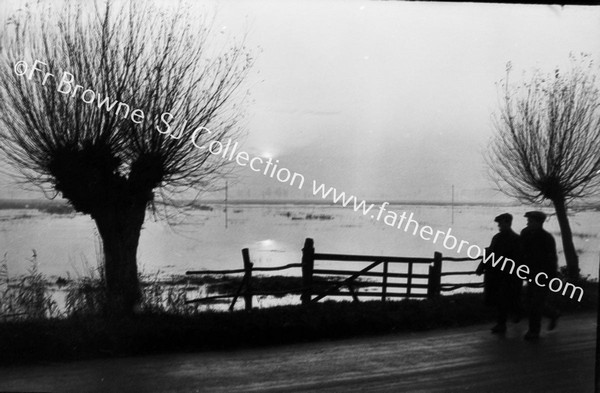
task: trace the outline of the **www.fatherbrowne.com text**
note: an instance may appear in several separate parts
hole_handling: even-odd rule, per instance
[[[355,196],[340,192],[335,188],[312,180],[312,195],[328,200],[345,208],[350,207],[356,212],[387,225],[436,244],[440,244],[449,251],[464,252],[469,258],[476,259],[482,258],[482,262],[510,274],[516,274],[518,278],[541,287],[548,287],[550,291],[574,298],[580,302],[583,296],[583,289],[556,277],[550,278],[545,272],[540,272],[531,277],[529,266],[522,264],[517,266],[514,260],[489,253],[486,249],[465,240],[459,240],[451,234],[451,227],[444,231],[437,230],[427,225],[420,225],[412,213],[403,212],[399,214],[392,210],[388,210],[389,202],[383,202],[375,209],[375,204],[359,199]],[[248,166],[252,171],[259,172],[282,183],[286,183],[301,190],[305,184],[305,176],[279,165],[279,160],[252,155],[239,149],[239,143],[230,139],[225,143],[214,140],[207,144],[199,145],[198,138],[204,134],[213,134],[210,130],[204,127],[199,127],[190,135],[190,142],[197,148],[203,150],[207,149],[213,155],[220,156],[227,161],[235,161],[240,167]],[[43,86],[51,78],[58,80],[57,92],[77,98],[90,105],[96,104],[99,110],[103,108],[108,112],[113,111],[137,124],[142,124],[145,114],[139,109],[133,110],[125,103],[114,100],[107,96],[103,97],[95,91],[75,83],[75,76],[65,71],[59,79],[37,66],[44,66],[48,67],[46,63],[36,60],[31,67],[24,61],[17,62],[13,68],[16,75],[25,76],[30,80],[39,74]],[[156,131],[168,137],[179,139],[183,137],[183,132],[173,136],[169,123],[175,117],[166,111],[160,117],[163,128],[157,127]]]

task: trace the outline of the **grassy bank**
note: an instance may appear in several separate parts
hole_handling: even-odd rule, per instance
[[[45,360],[70,360],[99,357],[140,355],[154,353],[228,349],[318,340],[343,338],[355,336],[456,327],[492,321],[494,317],[493,310],[483,307],[481,294],[459,294],[426,301],[368,302],[357,303],[341,302],[329,302],[314,304],[309,307],[289,306],[233,312],[208,312],[186,315],[144,312],[134,318],[109,322],[98,317],[71,317],[60,319],[29,320],[0,323],[0,363],[7,364]],[[596,310],[597,283],[585,283],[585,298],[579,303],[554,295],[552,301],[560,307],[564,313]]]

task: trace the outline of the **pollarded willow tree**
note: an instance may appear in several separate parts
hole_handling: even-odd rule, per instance
[[[61,9],[40,8],[21,11],[10,17],[0,34],[0,148],[9,162],[25,180],[68,200],[76,211],[89,215],[95,222],[102,241],[109,312],[116,315],[132,314],[140,298],[136,253],[147,207],[157,198],[166,199],[185,189],[203,190],[218,181],[227,170],[225,160],[197,147],[211,141],[221,141],[239,134],[240,106],[246,96],[241,87],[252,63],[252,57],[241,43],[226,46],[213,40],[210,28],[198,20],[192,20],[190,10],[182,7],[165,9],[154,6],[149,1],[137,2],[132,1],[117,6],[111,0],[104,4],[88,3],[91,7],[66,2]]]
[[[569,279],[579,278],[579,265],[568,216],[569,205],[575,200],[593,196],[598,190],[600,183],[600,93],[598,89],[594,64],[587,54],[577,58],[571,56],[571,68],[566,72],[556,71],[549,76],[536,71],[530,80],[516,85],[509,84],[510,66],[507,71],[507,77],[501,84],[502,98],[499,112],[495,119],[495,132],[489,150],[488,161],[499,189],[508,195],[522,201],[537,204],[548,200],[553,204],[560,228]]]

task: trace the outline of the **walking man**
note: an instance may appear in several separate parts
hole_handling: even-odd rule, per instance
[[[523,250],[523,262],[529,266],[531,278],[542,272],[546,273],[549,280],[556,277],[558,268],[558,260],[555,241],[552,235],[543,229],[543,224],[546,219],[546,214],[540,211],[530,211],[525,214],[527,221],[527,225],[521,232],[521,239]],[[546,304],[546,299],[549,292],[548,286],[540,286],[535,283],[530,281],[527,287],[527,292],[526,296],[529,310],[529,329],[524,338],[527,340],[534,340],[539,338],[542,315],[551,319],[547,329],[552,330],[556,327],[557,320],[559,316],[559,312]]]
[[[495,306],[498,312],[497,317],[497,324],[490,330],[495,334],[503,334],[506,330],[506,323],[509,313],[513,313],[516,323],[521,317],[521,300],[522,280],[506,271],[501,270],[501,264],[494,267],[490,265],[486,265],[482,262],[479,266],[476,272],[479,275],[485,272],[484,279],[484,288],[485,304],[491,306]],[[487,249],[487,254],[493,253],[497,258],[501,256],[519,263],[521,249],[519,236],[511,228],[513,218],[511,214],[505,213],[495,217],[494,221],[498,223],[499,232],[493,237],[490,245]]]

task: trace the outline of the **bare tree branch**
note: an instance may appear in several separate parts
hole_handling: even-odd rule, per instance
[[[210,48],[217,44],[206,21],[191,23],[190,10],[180,5],[166,12],[148,1],[138,2],[131,0],[118,7],[110,1],[102,4],[65,2],[59,10],[45,3],[14,16],[0,29],[0,148],[11,165],[21,173],[22,179],[62,195],[80,212],[92,215],[102,239],[105,255],[107,291],[115,309],[131,314],[139,294],[136,255],[140,232],[148,205],[154,203],[156,192],[165,202],[181,191],[190,189],[198,191],[210,189],[232,169],[227,160],[196,147],[210,141],[224,141],[237,138],[241,132],[240,123],[245,95],[240,89],[254,61],[242,42],[215,50]],[[24,60],[29,71],[23,75],[16,71]],[[210,130],[196,135],[196,146],[190,138],[197,129]]]
[[[490,144],[489,153],[486,158],[491,169],[493,178],[501,191],[510,196],[529,203],[540,203],[547,200],[554,204],[560,224],[568,264],[576,265],[576,257],[566,211],[569,203],[576,199],[589,197],[596,193],[600,184],[600,93],[597,85],[595,65],[588,54],[578,58],[571,56],[571,69],[563,74],[558,69],[551,75],[545,75],[537,70],[528,81],[515,85],[509,83],[510,65],[507,69],[507,78],[500,83],[501,99],[499,111],[494,119],[495,134]]]

